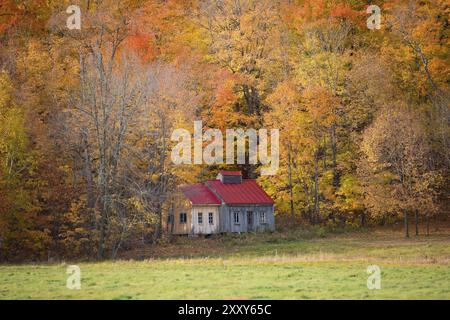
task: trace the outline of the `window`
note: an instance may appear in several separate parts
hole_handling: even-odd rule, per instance
[[[180,213],[180,224],[185,224],[187,221],[187,214],[185,213]]]
[[[173,224],[173,215],[171,214],[169,214],[168,219],[168,224]]]
[[[235,224],[239,224],[239,212],[234,212],[234,222]]]
[[[247,223],[249,227],[252,227],[253,225],[253,211],[247,211]]]
[[[198,224],[202,224],[203,222],[203,214],[204,213],[200,212],[198,214]]]
[[[261,224],[265,224],[266,222],[266,213],[264,212],[260,212],[260,222]]]
[[[208,220],[210,225],[213,225],[214,223],[213,217],[213,213],[211,212],[209,213],[208,214]]]

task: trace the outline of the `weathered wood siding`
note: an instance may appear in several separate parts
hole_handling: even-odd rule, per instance
[[[213,234],[219,232],[219,226],[220,222],[219,217],[219,210],[217,205],[213,206],[193,206],[191,210],[192,224],[192,230],[193,234]],[[203,222],[199,225],[198,218],[199,213],[202,213],[203,218]],[[209,224],[209,213],[213,213],[213,224]]]
[[[222,205],[220,209],[220,232],[256,232],[273,231],[275,230],[274,207],[273,205]],[[235,211],[239,216],[239,223],[235,223],[234,218]],[[261,222],[261,213],[265,212],[265,222]],[[252,218],[249,222],[248,214],[252,214]]]
[[[192,232],[192,221],[191,208],[192,208],[189,202],[185,201],[180,203],[175,207],[173,215],[173,234],[191,234]],[[180,220],[180,214],[182,213],[186,213],[187,219],[186,223],[181,223]]]
[[[174,211],[173,222],[173,234],[182,234],[186,235],[203,234],[213,234],[219,232],[220,221],[219,214],[219,210],[218,205],[192,206],[187,202],[177,206]],[[187,219],[186,223],[181,223],[180,216],[181,213],[186,213],[186,217]],[[198,223],[198,214],[199,212],[203,213],[203,223],[201,224]],[[209,213],[213,213],[213,224],[209,224]]]
[[[258,232],[271,231],[275,230],[274,205],[227,205],[223,203],[219,206],[215,205],[198,205],[192,206],[190,202],[184,196],[180,196],[177,200],[173,212],[173,234],[183,235],[208,234],[234,232]],[[180,213],[186,212],[187,219],[186,223],[180,223]],[[208,217],[209,212],[213,213],[214,220],[212,225],[209,224]],[[198,225],[198,213],[203,212],[203,223]],[[247,215],[250,211],[253,213],[252,225],[247,224],[249,221]],[[260,218],[261,212],[265,212],[266,216],[266,222],[262,223]],[[239,213],[239,223],[234,223],[234,212]]]

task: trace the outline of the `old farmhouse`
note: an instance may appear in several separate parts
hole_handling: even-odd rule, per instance
[[[203,235],[231,232],[254,232],[271,231],[275,230],[274,213],[274,202],[266,192],[252,179],[243,179],[240,171],[220,171],[216,180],[211,180],[201,183],[181,187],[182,200],[171,218],[173,234],[183,234],[192,235],[205,234]]]

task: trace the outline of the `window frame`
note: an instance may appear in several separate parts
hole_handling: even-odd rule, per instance
[[[264,211],[260,211],[260,224],[267,224],[267,219],[266,212]]]
[[[208,221],[209,225],[214,225],[214,216],[213,212],[209,212],[208,215]]]
[[[247,214],[247,225],[251,226],[252,227],[253,227],[255,223],[254,220],[254,211],[248,211],[246,212]]]
[[[239,225],[240,223],[239,212],[234,212],[233,217],[234,224]]]
[[[185,212],[180,212],[179,217],[179,223],[182,224],[186,224],[187,222],[187,213]]]
[[[197,222],[199,225],[203,225],[203,212],[198,212],[197,215]]]

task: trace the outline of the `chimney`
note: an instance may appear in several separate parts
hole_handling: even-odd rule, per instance
[[[222,170],[218,172],[217,180],[219,180],[224,184],[237,184],[242,183],[242,175],[240,171],[226,171]]]

